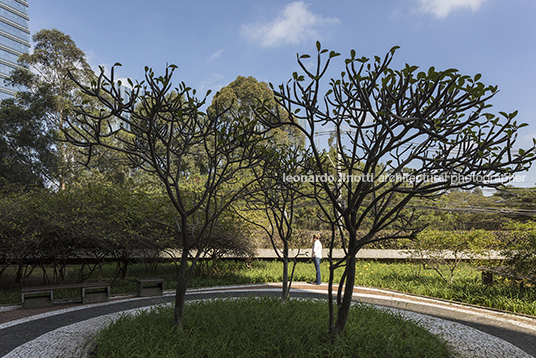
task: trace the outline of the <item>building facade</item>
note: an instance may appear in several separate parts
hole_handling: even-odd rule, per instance
[[[18,67],[17,61],[19,56],[23,53],[29,51],[30,45],[29,16],[28,18],[28,3],[24,0],[0,0],[0,100],[11,97],[15,94],[16,89],[6,85],[4,81],[10,74],[12,70]]]

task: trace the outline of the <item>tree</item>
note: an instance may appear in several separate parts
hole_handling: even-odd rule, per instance
[[[55,153],[53,135],[46,123],[47,112],[54,106],[55,101],[49,90],[49,86],[41,86],[35,93],[27,92],[18,92],[15,98],[5,99],[0,103],[0,177],[8,183],[18,183],[24,185],[31,185],[43,187],[46,180],[55,171]],[[1,180],[0,187],[5,183]]]
[[[228,85],[222,88],[213,99],[211,104],[208,109],[209,114],[215,106],[229,108],[224,116],[229,119],[239,116],[252,119],[255,119],[255,110],[261,101],[265,107],[275,110],[278,106],[274,94],[267,83],[258,81],[253,77],[238,76],[235,80]],[[284,144],[288,144],[303,145],[304,139],[300,132],[291,127],[285,127],[276,131],[272,134],[275,143]],[[280,111],[282,115],[285,115],[284,111]]]
[[[80,82],[87,84],[94,78],[94,74],[86,60],[85,53],[78,48],[70,36],[56,29],[42,29],[32,36],[35,45],[32,53],[25,53],[20,56],[18,61],[21,67],[12,72],[8,81],[12,85],[20,88],[20,92],[31,92],[35,95],[41,92],[35,90],[47,86],[55,98],[53,106],[48,110],[47,119],[48,129],[54,131],[55,138],[61,140],[62,132],[65,128],[65,122],[73,112],[74,105],[82,100],[80,96],[81,93],[69,77],[69,71],[78,78]],[[58,164],[56,176],[53,181],[60,187],[64,187],[68,172],[70,168],[72,154],[64,142],[56,142]]]
[[[87,83],[94,78],[94,74],[86,60],[84,52],[78,48],[76,44],[69,35],[65,34],[57,29],[42,29],[33,35],[32,39],[35,45],[32,53],[25,53],[21,55],[18,62],[21,66],[30,68],[33,75],[31,79],[37,81],[48,84],[51,88],[53,93],[60,98],[55,109],[56,114],[55,122],[61,125],[72,111],[72,101],[79,92],[77,86],[69,79],[69,73],[76,76],[79,82]]]
[[[276,103],[272,92],[267,84],[263,82],[259,82],[253,77],[238,76],[235,80],[228,85],[222,88],[212,102],[214,104],[216,100],[221,106],[229,107],[228,116],[243,116],[249,118],[255,118],[254,109],[256,106],[258,100],[264,101],[268,101],[268,106],[272,107],[276,105]]]
[[[264,164],[266,168],[256,179],[259,190],[246,197],[242,203],[237,203],[236,211],[243,219],[261,229],[266,233],[279,260],[283,263],[282,290],[281,301],[286,302],[289,296],[294,270],[297,262],[296,258],[300,253],[299,249],[294,259],[294,265],[289,277],[289,263],[291,259],[289,251],[294,232],[296,207],[303,196],[299,189],[303,183],[288,181],[285,175],[299,174],[308,155],[307,151],[297,146],[276,144],[272,142],[267,160]],[[258,217],[252,218],[247,213],[243,214],[242,210],[261,212],[262,219],[260,221]],[[282,244],[282,249],[277,248],[279,240]],[[291,173],[290,168],[294,168]]]
[[[332,205],[333,211],[332,221],[339,222],[347,233],[344,258],[331,264],[330,271],[344,266],[337,296],[337,317],[335,323],[331,313],[329,327],[335,336],[342,335],[347,320],[356,274],[355,255],[364,245],[382,240],[405,238],[413,239],[422,228],[415,225],[416,216],[412,213],[404,214],[404,208],[415,199],[436,198],[452,188],[470,189],[479,186],[495,187],[501,184],[493,181],[527,169],[534,158],[535,148],[514,152],[513,147],[518,131],[526,124],[518,124],[514,119],[517,113],[500,113],[499,117],[486,111],[492,106],[487,102],[497,93],[497,87],[484,85],[479,74],[473,77],[460,74],[456,69],[419,71],[417,66],[407,65],[398,71],[389,67],[397,47],[391,49],[383,59],[377,56],[372,61],[365,57],[358,58],[353,49],[339,78],[329,80],[326,93],[322,94],[324,77],[332,60],[340,54],[325,49],[317,42],[316,66],[310,71],[309,55],[297,56],[302,73],[295,72],[291,80],[274,91],[279,103],[288,114],[284,117],[266,107],[259,108],[256,113],[266,126],[293,126],[304,134],[312,150],[315,170],[319,179],[315,183]],[[329,169],[321,150],[314,140],[315,134],[322,125],[335,131],[339,156],[336,165],[340,170],[332,181],[329,176]],[[368,217],[372,223],[363,237],[357,238],[357,232]],[[381,235],[382,229],[395,226],[399,229]],[[307,126],[300,125],[300,119],[307,122]]]
[[[146,68],[145,81],[135,84],[129,80],[133,89],[128,99],[123,99],[118,90],[119,81],[115,82],[114,75],[115,65],[108,76],[102,67],[97,80],[89,88],[78,81],[75,76],[71,77],[86,95],[99,101],[103,109],[97,114],[90,108],[78,107],[78,117],[68,119],[69,131],[65,130],[66,140],[86,151],[88,163],[91,159],[94,148],[101,147],[126,154],[132,165],[153,175],[158,178],[176,211],[177,216],[176,223],[177,239],[182,250],[177,280],[174,322],[177,328],[182,328],[186,288],[201,254],[210,241],[212,231],[222,214],[233,201],[245,194],[248,187],[255,179],[245,174],[262,162],[264,133],[257,131],[257,124],[255,120],[240,115],[234,116],[232,122],[223,118],[228,109],[216,105],[209,114],[200,111],[206,100],[195,97],[195,92],[183,83],[173,90],[171,79],[176,66],[172,65],[167,67],[164,75],[157,77],[151,69]],[[183,164],[193,157],[205,169],[198,172],[190,172]],[[119,123],[113,126],[111,121]]]
[[[285,165],[296,166],[306,153],[302,150],[304,139],[300,132],[291,127],[286,127],[273,131],[271,140],[267,143],[270,155],[264,165],[266,169],[257,179],[257,183],[259,191],[244,200],[245,204],[236,210],[238,214],[252,224],[263,229],[268,235],[276,253],[283,264],[283,281],[282,300],[285,301],[288,297],[290,287],[288,283],[289,245],[293,232],[294,212],[294,206],[299,197],[299,193],[288,184],[284,182],[283,174]],[[230,121],[239,116],[255,120],[255,109],[260,102],[274,111],[278,106],[274,94],[267,83],[258,81],[253,77],[238,76],[234,81],[220,90],[214,98],[211,105],[208,109],[209,113],[217,106],[222,106],[229,109],[224,116]],[[240,212],[245,208],[249,210],[262,211],[266,220],[252,220]],[[283,249],[280,253],[276,246],[276,235],[283,244]],[[253,176],[257,173],[252,171]]]

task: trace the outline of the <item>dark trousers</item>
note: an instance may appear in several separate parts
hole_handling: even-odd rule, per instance
[[[320,263],[321,259],[316,257],[313,257],[313,261],[315,266],[316,272],[316,279],[315,284],[321,284],[321,280]]]

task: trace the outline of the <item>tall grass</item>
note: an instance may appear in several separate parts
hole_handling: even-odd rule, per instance
[[[290,300],[286,305],[274,298],[248,298],[239,300],[225,299],[191,302],[186,307],[183,331],[172,330],[173,315],[172,306],[158,306],[143,312],[136,316],[124,315],[98,335],[98,357],[291,357],[449,357],[448,345],[418,324],[391,313],[367,305],[355,305],[351,310],[345,333],[340,339],[332,340],[327,330],[327,307],[324,301]]]

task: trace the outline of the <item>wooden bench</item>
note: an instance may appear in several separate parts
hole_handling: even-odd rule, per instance
[[[108,301],[110,296],[110,284],[105,282],[100,282],[98,283],[85,283],[67,284],[27,287],[23,287],[21,290],[22,307],[26,309],[29,308],[39,308],[52,306],[53,302],[53,292],[57,290],[74,289],[80,289],[81,301],[84,304],[102,302]]]
[[[137,285],[137,293],[138,297],[160,296],[163,295],[164,288],[164,284],[165,280],[158,278],[140,278],[136,279]]]

